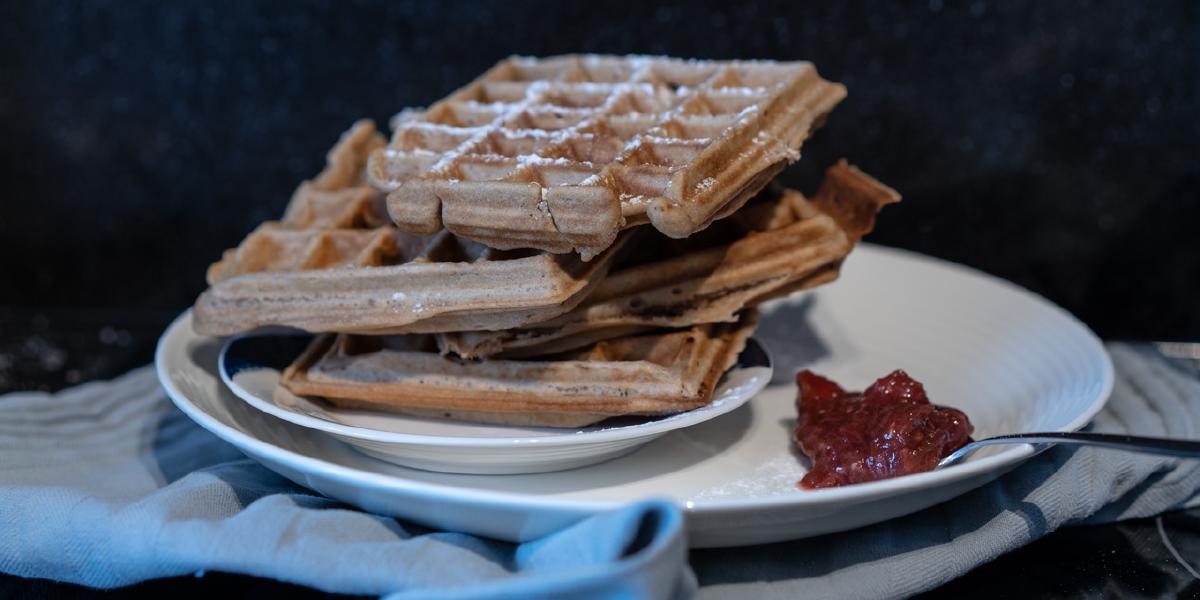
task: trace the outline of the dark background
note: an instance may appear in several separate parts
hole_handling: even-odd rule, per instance
[[[483,2],[0,2],[0,304],[0,390],[51,389],[116,374],[149,361],[156,336],[204,287],[204,268],[260,221],[279,215],[295,185],[320,170],[325,152],[352,121],[365,115],[382,124],[400,108],[431,103],[511,53],[546,55],[569,52],[654,53],[699,57],[811,59],[825,77],[846,83],[850,93],[784,176],[785,182],[810,191],[824,167],[843,155],[905,194],[904,204],[886,210],[871,241],[951,259],[1016,282],[1066,307],[1107,339],[1200,339],[1200,5],[1194,2],[1024,2],[817,3]],[[978,570],[941,591],[945,597],[1053,594],[1063,597],[1118,591],[1153,596],[1169,594],[1183,571],[1155,557],[1154,525],[1137,522],[1103,528],[1071,528]],[[147,583],[117,595],[155,595],[189,590],[237,596],[296,590],[240,576]],[[0,596],[94,595],[79,588],[0,577]],[[1196,514],[1168,517],[1171,537],[1200,544]]]
[[[0,20],[0,173],[7,195],[0,210],[0,305],[134,307],[176,313],[202,290],[204,268],[261,220],[278,215],[296,184],[320,170],[325,152],[352,121],[367,115],[382,124],[402,107],[429,104],[511,53],[546,55],[577,51],[813,60],[825,77],[846,83],[851,94],[804,148],[804,158],[783,177],[809,190],[824,167],[843,155],[903,192],[907,202],[886,212],[872,241],[948,258],[1015,281],[1068,308],[1106,338],[1194,338],[1200,336],[1200,201],[1200,37],[1196,2],[864,3],[769,3],[531,2],[419,3],[392,1],[367,4],[330,2],[234,3],[37,2],[9,4]]]

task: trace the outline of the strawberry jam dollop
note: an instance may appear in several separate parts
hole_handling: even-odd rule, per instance
[[[879,379],[862,392],[847,392],[836,383],[805,369],[797,374],[798,395],[796,401],[799,416],[794,433],[794,441],[803,453],[811,459],[812,467],[799,483],[801,487],[811,489],[832,487],[878,480],[935,469],[939,460],[969,442],[974,428],[962,410],[931,404],[922,385],[899,369]]]

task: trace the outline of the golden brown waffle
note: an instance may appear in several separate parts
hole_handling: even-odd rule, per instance
[[[413,332],[510,328],[548,319],[573,308],[608,270],[611,252],[587,264],[574,255],[554,255],[533,250],[499,251],[445,232],[423,237],[396,229],[385,217],[381,195],[362,183],[367,152],[384,144],[371,123],[363,120],[348,131],[330,153],[327,168],[313,181],[302,184],[294,195],[281,222],[264,223],[208,270],[210,287],[196,302],[193,318],[197,332],[209,335],[228,335],[267,325],[285,325],[313,331],[366,332]]]
[[[659,57],[572,55],[541,59],[514,57],[500,62],[475,81],[423,111],[403,111],[393,122],[394,134],[387,148],[373,151],[367,172],[372,185],[388,193],[388,213],[404,230],[427,234],[443,229],[500,249],[531,247],[559,253],[577,250],[586,259],[612,244],[621,228],[649,222],[669,237],[684,238],[737,209],[788,162],[798,159],[801,143],[845,95],[844,86],[821,79],[810,62],[680,60]]]
[[[367,154],[385,143],[370,121],[359,121],[350,128],[327,155],[327,166],[314,180],[303,182],[294,193],[282,222],[267,223],[259,228],[265,231],[261,236],[254,232],[240,247],[225,251],[223,259],[209,268],[207,278],[210,285],[238,275],[268,270],[293,270],[333,266],[330,262],[341,259],[342,264],[351,264],[355,258],[319,252],[305,253],[306,245],[314,241],[311,233],[319,230],[368,229],[385,225],[388,221],[382,197],[363,182],[363,171]],[[354,242],[361,244],[362,235],[334,235],[320,245],[334,251]],[[369,262],[370,258],[364,255],[359,263]]]
[[[837,277],[841,263],[861,237],[872,228],[875,215],[884,205],[898,201],[899,193],[842,161],[830,168],[820,189],[810,201],[794,190],[768,189],[736,213],[685,240],[672,240],[663,236],[640,238],[629,258],[615,266],[610,273],[575,309],[549,321],[518,329],[438,334],[441,350],[468,358],[500,354],[509,357],[537,355],[560,351],[651,328],[674,327],[733,320],[738,311],[777,296],[829,282]]]
[[[463,361],[441,356],[431,335],[387,336],[321,335],[303,356],[285,370],[281,382],[291,393],[322,397],[344,407],[388,410],[497,423],[556,426],[581,426],[617,415],[664,415],[706,406],[721,374],[735,363],[758,318],[751,310],[734,323],[695,326],[688,329],[625,337],[601,342],[585,349],[532,360]]]

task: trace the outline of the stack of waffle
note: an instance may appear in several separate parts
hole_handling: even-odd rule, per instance
[[[227,335],[279,324],[322,334],[284,373],[281,384],[296,394],[322,397],[336,405],[491,423],[575,427],[616,416],[673,414],[708,404],[720,375],[732,365],[756,325],[755,307],[766,300],[832,281],[854,244],[872,227],[879,208],[900,198],[896,193],[843,161],[832,167],[812,197],[768,183],[785,164],[796,159],[801,143],[845,94],[844,87],[822,80],[809,63],[683,61],[665,58],[571,56],[546,59],[511,58],[424,111],[404,110],[394,119],[389,143],[366,120],[355,124],[329,153],[326,170],[298,187],[281,220],[264,223],[208,270],[209,289],[195,303],[194,326],[202,334]]]

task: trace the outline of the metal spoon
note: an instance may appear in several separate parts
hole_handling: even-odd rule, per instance
[[[1191,458],[1200,458],[1200,441],[1177,439],[1144,437],[1120,434],[1112,434],[1077,432],[1046,432],[1042,433],[1026,433],[992,437],[971,442],[939,461],[937,470],[956,464],[983,446],[1002,444],[1041,443],[1053,443],[1090,445],[1135,452]]]

